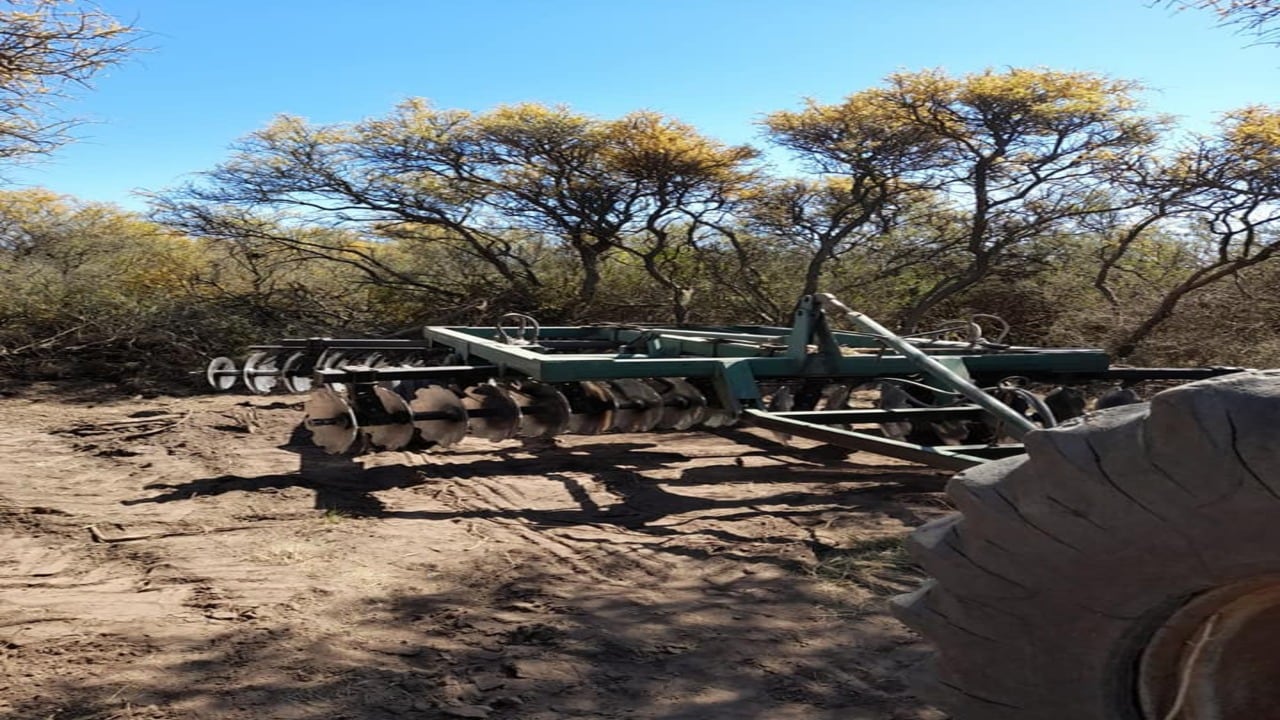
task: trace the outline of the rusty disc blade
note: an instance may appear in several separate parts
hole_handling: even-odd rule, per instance
[[[571,411],[568,432],[583,435],[596,435],[607,431],[613,425],[613,418],[619,403],[619,399],[606,383],[598,381],[582,381],[562,386],[563,393],[570,403]]]
[[[304,426],[312,432],[313,442],[332,454],[343,454],[352,451],[359,435],[359,428],[355,413],[340,393],[328,388],[321,388],[311,392],[305,407]]]
[[[783,385],[777,388],[770,398],[766,408],[771,412],[785,412],[793,410],[795,406],[795,398],[793,392],[789,386]],[[780,443],[789,444],[792,438],[792,434],[774,430],[769,431]]]
[[[549,384],[528,381],[519,383],[518,388],[509,389],[520,408],[521,415],[519,434],[525,437],[553,437],[566,431],[570,422],[571,410],[569,400],[558,390]]]
[[[411,420],[411,410],[408,403],[391,389],[377,385],[373,390],[392,422],[386,424],[363,426],[372,447],[385,450],[398,450],[408,445],[413,438],[415,428]]]
[[[489,384],[482,384],[466,389],[461,403],[466,407],[470,432],[478,437],[494,441],[504,440],[513,437],[520,427],[520,409],[514,399],[500,386]]]
[[[709,407],[706,412],[702,421],[702,426],[711,429],[731,426],[737,422],[737,415],[728,409],[717,407]]]
[[[620,398],[619,408],[614,417],[613,428],[621,432],[630,433],[652,431],[661,419],[664,407],[661,396],[652,387],[640,380],[626,378],[609,381],[610,386]]]
[[[830,411],[836,411],[848,409],[852,391],[852,387],[846,384],[832,383],[823,387],[819,401],[818,409]]]
[[[409,405],[414,416],[413,424],[420,432],[423,439],[445,447],[454,445],[465,437],[468,427],[466,408],[456,393],[444,386],[434,385],[417,389]],[[431,415],[421,419],[419,415]]]
[[[684,431],[701,422],[705,416],[707,408],[707,401],[705,396],[689,382],[681,378],[656,378],[645,381],[661,396],[663,409],[657,429]]]

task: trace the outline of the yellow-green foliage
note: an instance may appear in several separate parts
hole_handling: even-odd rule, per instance
[[[786,323],[800,294],[826,290],[890,323],[910,328],[983,312],[1010,319],[1016,342],[1116,347],[1140,362],[1278,362],[1274,257],[1280,250],[1280,110],[1256,105],[1227,113],[1213,133],[1182,140],[1167,135],[1168,120],[1141,113],[1135,83],[1082,72],[1011,68],[953,77],[939,70],[897,73],[834,104],[813,103],[764,117],[765,140],[793,154],[805,173],[775,177],[755,147],[725,144],[672,117],[645,110],[602,119],[559,106],[526,103],[477,112],[436,108],[424,100],[406,100],[381,118],[328,126],[285,115],[243,140],[229,159],[192,184],[155,197],[152,218],[39,190],[0,192],[0,371],[11,374],[180,375],[209,356],[282,335],[387,333],[423,323],[483,324],[508,311],[528,312],[551,324],[600,321]]]

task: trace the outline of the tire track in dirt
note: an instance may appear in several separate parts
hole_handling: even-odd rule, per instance
[[[847,517],[859,528],[878,517],[805,473],[716,438],[629,436],[566,439],[552,449],[466,441],[456,449],[318,461],[295,432],[298,415],[284,403],[227,396],[120,402],[93,408],[52,403],[19,434],[4,429],[23,420],[0,422],[0,592],[87,593],[100,609],[70,608],[63,621],[33,624],[52,631],[42,644],[28,631],[10,648],[0,621],[0,669],[19,667],[18,680],[0,684],[0,720],[52,717],[251,720],[268,717],[425,720],[486,711],[491,720],[547,720],[563,717],[771,720],[783,718],[917,718],[878,710],[899,698],[905,632],[846,604],[778,558],[805,551],[803,529],[785,523]],[[73,438],[36,432],[66,422],[108,423],[161,410],[189,418],[179,428],[143,438]],[[128,604],[179,591],[168,615],[130,619]],[[96,523],[138,540],[94,544],[84,527]],[[243,427],[232,417],[253,403]],[[0,619],[14,605],[0,601]]]
[[[73,442],[49,434],[10,425],[0,430],[0,521],[0,601],[0,641],[16,645],[83,633],[83,626],[105,623],[118,626],[188,614],[187,602],[202,581],[178,574],[161,559],[132,548],[94,543],[87,527],[120,516],[103,496],[128,484],[134,471],[76,450]]]
[[[532,527],[528,518],[501,516],[508,511],[524,511],[528,506],[528,496],[510,492],[504,485],[510,484],[480,477],[474,477],[454,485],[463,491],[454,493],[454,505],[460,510],[489,516],[485,520],[492,533],[490,540],[515,547],[521,554],[542,555],[551,559],[553,564],[543,569],[550,571],[559,570],[566,574],[603,582],[608,579],[601,575],[580,547],[557,539],[552,532]]]
[[[527,479],[519,477],[491,478],[480,476],[457,478],[451,486],[454,506],[459,510],[485,516],[486,525],[495,531],[490,540],[520,548],[522,552],[545,555],[553,563],[542,569],[580,578],[583,582],[623,585],[660,582],[670,576],[679,564],[666,555],[645,546],[661,544],[662,539],[609,522],[600,516],[621,502],[591,474],[584,472],[562,472]],[[546,505],[549,496],[560,501],[565,511],[529,511],[531,505]],[[592,530],[601,529],[597,539],[586,537]],[[522,488],[540,486],[540,491],[527,491]],[[576,512],[577,519],[561,519]],[[549,487],[549,480],[558,483],[560,487]],[[620,535],[628,541],[625,545],[619,544]]]

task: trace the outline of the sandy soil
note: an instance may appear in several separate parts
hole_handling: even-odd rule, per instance
[[[745,432],[562,437],[554,449],[468,440],[453,450],[338,459],[315,450],[296,426],[302,415],[298,399],[229,396],[111,400],[37,389],[0,400],[0,717],[5,720],[521,718],[937,720],[943,716],[913,697],[909,684],[928,652],[924,644],[885,613],[885,599],[917,582],[897,542],[909,528],[947,511],[938,491],[944,475],[860,454],[840,463],[819,448],[794,448]]]

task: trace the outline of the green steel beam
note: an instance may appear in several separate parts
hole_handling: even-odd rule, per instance
[[[844,355],[822,366],[806,363],[807,358],[782,357],[669,357],[655,358],[640,354],[550,354],[515,345],[509,345],[454,328],[429,327],[423,333],[430,340],[450,347],[462,355],[464,362],[473,362],[473,356],[498,366],[501,372],[513,371],[547,382],[569,382],[579,380],[658,377],[714,377],[723,364],[747,361],[755,378],[819,377],[872,378],[918,374],[921,368],[909,359],[900,355],[874,354]],[[1046,352],[959,356],[970,374],[1087,374],[1107,371],[1109,358],[1100,351]]]
[[[756,409],[745,409],[742,416],[751,424],[767,429],[790,434],[849,449],[863,451],[949,470],[963,470],[985,462],[983,458],[950,451],[939,447],[921,445],[899,441],[875,435],[810,423]]]
[[[985,411],[981,407],[974,405],[960,405],[958,406],[887,409],[878,408],[874,409],[825,410],[817,411],[790,411],[774,412],[774,416],[822,425],[841,424],[874,424],[907,421],[931,421],[965,419],[980,419]]]

